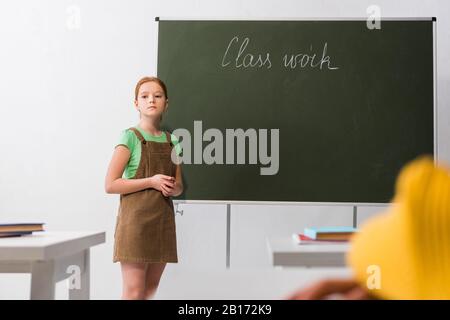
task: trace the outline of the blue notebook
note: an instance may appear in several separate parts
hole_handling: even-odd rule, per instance
[[[311,227],[309,228],[305,228],[304,231],[304,235],[312,239],[316,239],[319,238],[319,235],[324,234],[349,234],[357,232],[357,229],[353,227],[319,227],[317,228]]]

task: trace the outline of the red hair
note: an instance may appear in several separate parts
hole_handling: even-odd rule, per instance
[[[168,98],[167,89],[167,88],[164,82],[160,79],[156,77],[144,77],[140,79],[136,85],[135,90],[135,100],[139,99],[138,98],[139,90],[142,84],[146,83],[147,82],[155,82],[163,89],[166,99]]]

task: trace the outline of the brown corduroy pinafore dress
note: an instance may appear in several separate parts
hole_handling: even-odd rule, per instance
[[[151,188],[120,196],[120,205],[116,223],[113,262],[131,262],[154,263],[169,262],[174,263],[178,262],[177,253],[175,220],[173,203],[171,197],[166,197],[158,190]],[[172,145],[169,134],[165,132],[167,142],[161,143],[146,140],[136,128],[130,128],[137,136],[141,144],[141,158],[134,179],[146,178],[158,174],[162,174],[175,177],[176,166],[171,159]]]

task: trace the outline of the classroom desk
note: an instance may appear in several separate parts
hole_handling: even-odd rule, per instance
[[[285,237],[273,237],[267,238],[267,244],[270,256],[273,266],[290,267],[345,267],[345,256],[349,248],[349,243],[323,244],[305,244],[301,245],[295,242],[292,237],[287,236]]]
[[[89,299],[90,289],[90,247],[100,244],[105,242],[105,232],[55,232],[43,231],[20,237],[14,237],[0,238],[0,273],[31,273],[31,282],[30,299],[54,299],[56,282],[63,280],[75,274],[73,270],[80,271],[80,288],[69,289],[69,299]],[[68,268],[75,265],[75,268]]]
[[[284,299],[294,292],[321,279],[334,278],[349,278],[352,274],[349,268],[323,268],[317,269],[295,268],[284,268],[280,269],[268,267],[242,268],[209,268],[197,269],[178,266],[174,264],[168,264],[164,272],[154,299],[159,300],[262,300],[277,300]]]

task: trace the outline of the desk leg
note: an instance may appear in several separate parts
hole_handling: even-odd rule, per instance
[[[80,287],[78,290],[77,288],[69,289],[69,300],[89,300],[90,296],[90,249],[85,249],[83,255],[83,260],[82,262],[84,267],[82,272],[80,276]]]
[[[230,267],[230,257],[231,243],[230,239],[231,233],[231,204],[227,204],[227,215],[226,220],[227,218],[226,227],[226,268],[229,269]]]
[[[31,281],[30,300],[53,300],[55,297],[55,279],[54,260],[48,261],[37,261],[32,263],[31,268]]]

